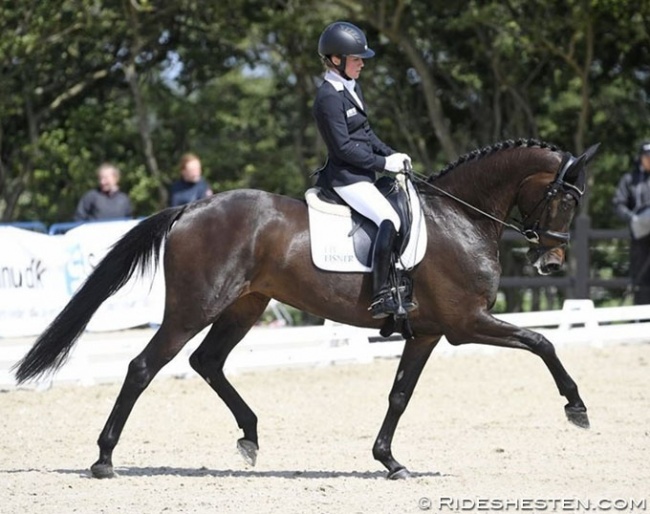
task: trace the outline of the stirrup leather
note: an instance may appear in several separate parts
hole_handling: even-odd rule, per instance
[[[401,305],[401,306],[408,314],[418,308],[417,302],[413,301],[413,280],[409,275],[403,272],[398,272],[396,281],[398,285],[396,291],[394,287],[391,290],[396,303]]]

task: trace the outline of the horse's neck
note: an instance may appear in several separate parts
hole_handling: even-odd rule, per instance
[[[478,209],[486,212],[501,219],[505,219],[514,205],[519,190],[522,183],[539,169],[539,165],[524,159],[507,158],[497,155],[462,164],[444,175],[435,183],[440,187]]]
[[[513,206],[521,180],[503,170],[487,170],[481,169],[477,166],[470,170],[452,170],[446,180],[441,180],[437,185],[475,208],[489,213],[494,216],[504,219]],[[456,176],[452,177],[451,174],[457,172]]]

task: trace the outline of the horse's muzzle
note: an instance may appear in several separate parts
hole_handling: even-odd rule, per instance
[[[562,267],[564,263],[565,252],[563,246],[548,248],[543,247],[531,248],[527,254],[530,261],[536,269],[540,275],[547,275],[559,271]]]

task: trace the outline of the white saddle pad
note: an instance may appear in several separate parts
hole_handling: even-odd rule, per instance
[[[351,209],[347,206],[324,202],[317,197],[318,188],[311,188],[305,192],[305,198],[308,206],[310,229],[311,253],[313,262],[318,268],[329,271],[344,272],[368,272],[372,269],[359,261],[355,254],[351,232],[353,228]],[[426,251],[427,241],[426,225],[417,193],[411,183],[407,182],[413,217],[410,239],[397,265],[398,269],[410,269],[422,260]]]

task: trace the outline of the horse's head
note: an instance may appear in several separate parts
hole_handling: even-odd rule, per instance
[[[549,182],[548,174],[538,174],[532,177],[522,189],[518,199],[518,206],[523,218],[523,233],[529,243],[528,258],[540,274],[548,274],[560,270],[565,260],[565,250],[570,238],[570,226],[586,187],[586,165],[594,156],[599,146],[597,143],[577,158],[568,153],[564,154],[558,172]]]

